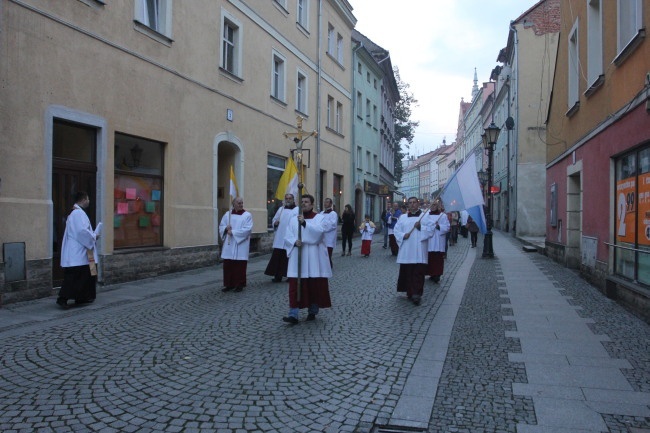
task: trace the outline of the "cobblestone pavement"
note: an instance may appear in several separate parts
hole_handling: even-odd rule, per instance
[[[334,276],[330,283],[333,308],[320,311],[317,321],[288,326],[281,321],[288,308],[287,283],[275,284],[262,274],[268,255],[249,261],[248,287],[241,293],[222,293],[220,267],[161,277],[101,291],[95,305],[57,311],[53,298],[5,307],[8,312],[25,314],[21,322],[0,317],[0,432],[215,432],[219,433],[276,432],[370,433],[375,425],[388,424],[431,324],[456,272],[470,253],[480,257],[480,248],[470,249],[466,238],[450,248],[443,280],[437,285],[427,279],[423,304],[417,308],[395,291],[398,264],[382,246],[382,234],[375,236],[371,257],[359,257],[357,239],[353,257],[341,257],[334,251]],[[502,261],[475,259],[453,330],[435,400],[428,432],[517,432],[517,424],[536,424],[535,411],[531,397],[513,395],[512,383],[527,383],[524,364],[508,361],[508,353],[519,352],[518,339],[506,337],[506,331],[516,331],[514,322],[503,320],[510,312],[503,306],[505,290],[501,276]],[[650,389],[650,328],[607,299],[572,272],[535,253],[530,259],[582,307],[582,313],[594,319],[594,333],[607,333],[611,340],[603,343],[612,357],[628,359],[634,368],[623,372],[634,389],[645,393]],[[630,428],[650,428],[650,418],[604,415],[610,432],[628,433]]]
[[[221,293],[221,268],[212,269],[211,281],[170,292],[157,293],[154,284],[168,284],[164,278],[145,280],[140,284],[151,288],[151,296],[136,302],[122,301],[58,311],[47,321],[35,320],[22,325],[0,323],[0,344],[2,348],[0,387],[0,432],[70,432],[79,431],[114,432],[352,432],[386,423],[395,406],[433,315],[451,277],[467,252],[467,245],[452,247],[442,284],[427,281],[422,306],[415,307],[395,290],[398,265],[388,251],[383,249],[377,236],[369,259],[358,255],[358,240],[352,257],[334,256],[334,276],[330,282],[333,308],[322,310],[315,322],[303,322],[292,328],[281,321],[288,308],[287,284],[274,284],[261,273],[269,257],[258,257],[249,264],[248,287],[241,293]],[[39,303],[45,310],[57,309],[52,298]],[[98,298],[111,298],[111,292],[100,291]]]

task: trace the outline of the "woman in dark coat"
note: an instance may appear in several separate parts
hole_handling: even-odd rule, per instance
[[[346,249],[346,241],[348,246],[348,251],[347,255],[351,257],[352,240],[353,234],[356,228],[356,222],[355,214],[352,208],[349,204],[346,204],[343,212],[341,216],[342,222],[342,226],[341,230],[342,234],[342,256],[346,255],[345,251]]]

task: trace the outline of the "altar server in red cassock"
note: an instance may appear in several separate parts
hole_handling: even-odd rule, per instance
[[[399,247],[397,261],[400,265],[397,287],[397,292],[406,292],[408,297],[415,305],[419,305],[422,297],[428,257],[428,240],[432,235],[430,226],[421,222],[422,212],[418,207],[418,199],[411,196],[408,200],[408,212],[401,215],[394,228],[394,234]]]
[[[359,226],[359,230],[361,235],[362,242],[361,249],[361,254],[365,257],[369,257],[371,250],[371,245],[374,232],[376,228],[374,223],[370,220],[370,216],[366,213],[364,222]]]
[[[223,216],[219,228],[219,232],[223,241],[221,256],[223,260],[223,273],[224,285],[223,292],[227,292],[232,290],[236,292],[241,292],[246,285],[246,273],[249,256],[250,238],[253,226],[253,219],[251,214],[243,208],[243,199],[240,197],[235,197],[232,202],[232,209]]]
[[[428,260],[427,273],[434,282],[438,283],[444,271],[444,263],[446,251],[446,236],[450,229],[449,219],[444,211],[442,203],[440,199],[436,199],[431,205],[431,209],[425,217],[423,223],[428,224],[430,229],[433,233],[428,242]]]
[[[273,276],[272,282],[281,282],[283,277],[287,276],[288,257],[284,248],[284,240],[289,221],[295,219],[298,214],[299,209],[295,204],[295,200],[293,194],[285,194],[284,205],[279,208],[272,220],[273,227],[275,231],[273,245],[273,249],[271,257],[265,271],[265,275]]]
[[[313,212],[314,197],[310,195],[303,195],[301,199],[301,213],[289,223],[285,238],[285,247],[289,260],[288,268],[289,290],[289,314],[282,320],[292,325],[298,323],[299,312],[300,308],[308,308],[307,321],[315,320],[320,308],[331,308],[328,280],[332,275],[329,257],[325,241],[325,233],[331,229],[331,222],[321,214]],[[297,278],[299,274],[301,278],[300,300],[298,300],[298,289]],[[298,258],[300,254],[300,275],[298,268]],[[300,239],[298,235],[299,224],[301,228]]]

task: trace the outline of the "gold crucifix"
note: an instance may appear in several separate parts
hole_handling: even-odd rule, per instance
[[[283,135],[286,138],[292,138],[300,150],[304,141],[308,138],[312,136],[316,136],[318,134],[316,130],[309,133],[302,128],[302,123],[304,118],[300,116],[297,116],[297,124],[296,128],[297,132],[284,132]]]

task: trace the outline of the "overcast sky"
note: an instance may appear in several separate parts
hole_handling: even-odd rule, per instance
[[[418,106],[413,109],[412,120],[420,122],[410,149],[404,151],[411,155],[419,156],[440,146],[445,137],[448,145],[455,141],[460,100],[471,101],[474,71],[476,67],[479,87],[489,79],[490,72],[498,64],[496,60],[499,51],[506,46],[510,23],[539,0],[349,0],[357,21],[356,29],[374,42],[390,52],[392,65],[398,67],[402,81],[410,85],[410,91],[418,101]]]

